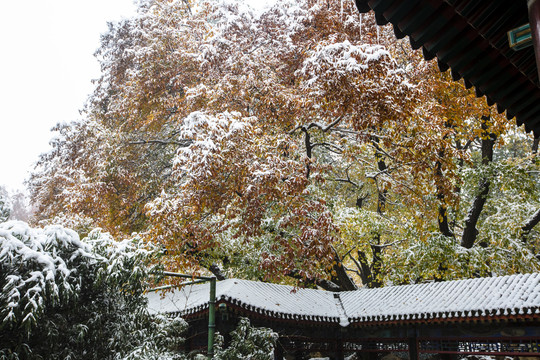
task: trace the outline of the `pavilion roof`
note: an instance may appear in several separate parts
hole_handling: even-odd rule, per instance
[[[432,320],[439,321],[464,321],[483,318],[523,317],[540,314],[540,274],[534,274],[516,275],[419,284],[403,286],[396,286],[374,289],[363,289],[356,291],[342,293],[341,298],[350,322],[355,323],[368,323],[379,322]]]
[[[356,5],[360,12],[374,11],[379,26],[391,22],[398,39],[408,35],[413,48],[422,48],[425,59],[430,60],[436,57],[441,71],[451,70],[454,81],[463,78],[467,87],[475,86],[477,96],[486,96],[488,104],[496,103],[500,113],[506,110],[508,119],[516,117],[518,125],[525,124],[526,131],[534,131],[536,136],[540,136],[540,92],[538,75],[533,48],[529,47],[515,52],[509,47],[507,33],[508,31],[528,23],[527,0],[356,0]]]
[[[340,323],[340,314],[333,293],[321,290],[296,288],[290,286],[236,279],[228,279],[216,283],[216,302],[226,302],[252,312],[278,319],[311,321],[329,323]],[[163,298],[157,293],[148,293],[150,312],[177,313],[185,316],[207,310],[209,298],[209,283],[199,285],[187,286],[168,294]]]
[[[518,275],[396,286],[372,289],[362,288],[358,290],[336,293],[313,289],[300,289],[290,286],[235,279],[217,282],[216,301],[230,304],[250,313],[277,320],[292,320],[339,324],[344,327],[353,324],[362,326],[377,323],[391,323],[437,321],[445,322],[498,319],[540,318],[540,273]],[[160,293],[148,293],[150,312],[171,313],[178,313],[185,316],[202,312],[208,310],[209,284],[182,287],[161,297]]]

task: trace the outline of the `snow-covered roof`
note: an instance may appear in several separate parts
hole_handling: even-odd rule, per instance
[[[462,319],[466,318],[514,315],[540,314],[540,273],[518,275],[439,282],[402,286],[396,286],[374,289],[362,289],[358,291],[345,292],[340,294],[349,319],[352,323],[365,322],[434,319],[449,321],[457,318]]]
[[[296,289],[290,286],[235,279],[217,282],[216,300],[229,303],[250,311],[272,318],[334,323],[346,326],[350,323],[364,323],[398,321],[413,321],[435,319],[443,321],[462,320],[469,318],[504,316],[540,315],[540,273],[429,283],[413,285],[395,286],[373,289],[362,288],[358,290],[336,293],[313,289]],[[209,284],[184,286],[162,296],[154,291],[148,294],[150,311],[162,313],[179,313],[183,315],[193,314],[208,308],[209,292]]]
[[[216,283],[216,302],[223,301],[263,315],[275,318],[284,319],[339,323],[342,316],[338,310],[333,293],[320,290],[295,288],[291,286],[236,279],[228,279]],[[168,293],[163,296],[158,292],[152,292],[148,293],[150,313],[170,313],[177,312],[183,315],[195,313],[208,308],[209,294],[209,283],[205,284],[186,286]]]

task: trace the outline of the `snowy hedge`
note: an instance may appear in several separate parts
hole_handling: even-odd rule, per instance
[[[95,230],[81,241],[75,232],[60,226],[49,226],[42,229],[35,229],[22,222],[11,221],[0,224],[0,359],[114,359],[127,358],[132,359],[153,358],[157,351],[167,352],[167,348],[177,348],[180,333],[186,328],[182,319],[153,318],[148,315],[145,298],[143,293],[149,273],[148,263],[153,254],[139,241],[116,242],[108,234]],[[171,334],[176,340],[171,343]]]
[[[95,229],[82,241],[76,232],[60,226],[49,226],[42,229],[33,228],[20,221],[0,222],[0,359],[120,359],[124,360],[177,359],[196,358],[196,354],[185,355],[180,350],[187,324],[183,319],[149,315],[144,294],[150,274],[156,270],[149,265],[155,253],[138,240],[117,242],[108,234]],[[216,345],[216,359],[232,359],[241,358],[259,360],[270,359],[277,335],[268,329],[250,327],[248,319],[243,319],[232,334],[232,341],[227,348]]]

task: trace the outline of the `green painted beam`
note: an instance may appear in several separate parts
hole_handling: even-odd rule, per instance
[[[530,24],[526,24],[507,32],[510,49],[511,48],[516,51],[523,49],[532,45],[532,37],[530,28]]]

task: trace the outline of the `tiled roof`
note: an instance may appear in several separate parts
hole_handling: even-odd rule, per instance
[[[337,323],[346,327],[349,323],[364,324],[384,322],[403,322],[432,320],[441,321],[466,321],[472,318],[515,317],[540,316],[540,273],[420,284],[414,285],[395,286],[373,289],[362,288],[358,290],[336,293],[312,289],[299,289],[289,286],[235,279],[226,280],[217,283],[216,295],[217,301],[226,302],[273,319],[310,321],[325,323]],[[185,287],[168,294],[162,299],[158,293],[148,293],[150,311],[168,313],[177,312],[185,316],[208,309],[209,284]]]
[[[359,323],[385,321],[404,321],[428,319],[436,319],[444,321],[451,321],[457,319],[466,320],[467,318],[540,314],[540,274],[531,274],[484,278],[401,286],[397,286],[375,289],[362,289],[358,291],[341,293],[341,297],[349,319],[353,323]]]
[[[223,301],[271,318],[321,322],[328,323],[340,323],[340,316],[333,293],[314,289],[303,289],[290,286],[236,279],[228,279],[216,283],[216,302]],[[209,284],[203,284],[184,287],[171,293],[167,293],[163,299],[159,293],[148,293],[150,312],[177,312],[184,316],[207,309],[209,298]]]
[[[500,112],[506,110],[508,119],[516,116],[518,125],[525,124],[526,129],[540,136],[540,91],[535,57],[532,46],[515,52],[508,45],[507,32],[528,22],[527,4],[525,0],[510,1],[506,0],[355,0],[360,12],[374,11],[378,24],[392,23],[397,38],[408,36],[414,49],[421,48],[426,59],[438,58],[440,70],[445,71],[450,67],[454,79],[464,78],[467,87],[474,86],[478,96],[486,96],[488,104],[497,103]]]

